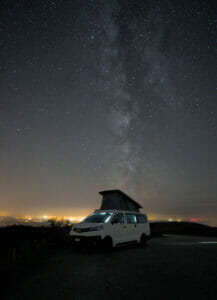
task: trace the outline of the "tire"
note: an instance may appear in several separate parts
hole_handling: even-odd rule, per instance
[[[142,247],[146,246],[147,242],[147,236],[144,234],[143,233],[140,239],[140,246],[142,246]]]
[[[105,251],[110,251],[112,248],[112,243],[113,245],[111,237],[105,237],[102,241],[102,250]]]

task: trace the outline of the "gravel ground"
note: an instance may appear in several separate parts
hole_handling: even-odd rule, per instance
[[[143,248],[136,246],[132,247],[115,249],[108,253],[98,253],[95,251],[85,253],[77,250],[70,249],[59,252],[48,260],[40,267],[32,271],[28,279],[17,286],[11,300],[20,299],[41,299],[89,299],[87,300],[108,299],[178,299],[217,299],[217,238],[192,237],[168,235],[162,238],[157,238],[150,240],[147,246]]]

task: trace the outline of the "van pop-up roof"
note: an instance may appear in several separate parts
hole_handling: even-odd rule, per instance
[[[103,196],[102,203],[100,208],[101,210],[112,209],[123,210],[130,211],[139,212],[139,209],[143,207],[139,204],[137,202],[121,191],[119,190],[105,190],[107,191],[102,191],[98,193]]]

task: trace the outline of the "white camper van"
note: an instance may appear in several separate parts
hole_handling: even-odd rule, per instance
[[[78,243],[88,242],[95,244],[99,244],[105,247],[114,247],[134,243],[139,243],[143,246],[150,237],[150,228],[147,216],[139,212],[141,206],[124,193],[118,190],[113,190],[110,191],[99,192],[104,197],[102,202],[101,209],[97,209],[80,223],[73,226],[70,233],[73,242]],[[113,208],[107,208],[107,206],[122,206],[124,209],[124,205],[129,207],[129,210]],[[106,207],[103,210],[102,207]]]

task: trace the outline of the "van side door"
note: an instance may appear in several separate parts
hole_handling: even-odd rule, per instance
[[[149,232],[147,216],[143,214],[138,214],[136,215],[137,219],[137,229],[139,237],[140,238],[143,232],[144,234],[145,232],[146,236],[149,236],[150,232]]]
[[[112,235],[111,233],[114,243],[117,244],[121,243],[125,241],[126,229],[124,217],[124,214],[122,213],[116,213],[113,217],[111,221],[111,227]]]
[[[128,241],[138,241],[139,237],[138,236],[137,225],[137,221],[136,214],[134,213],[125,213],[126,218],[127,222],[127,229],[128,237]]]

